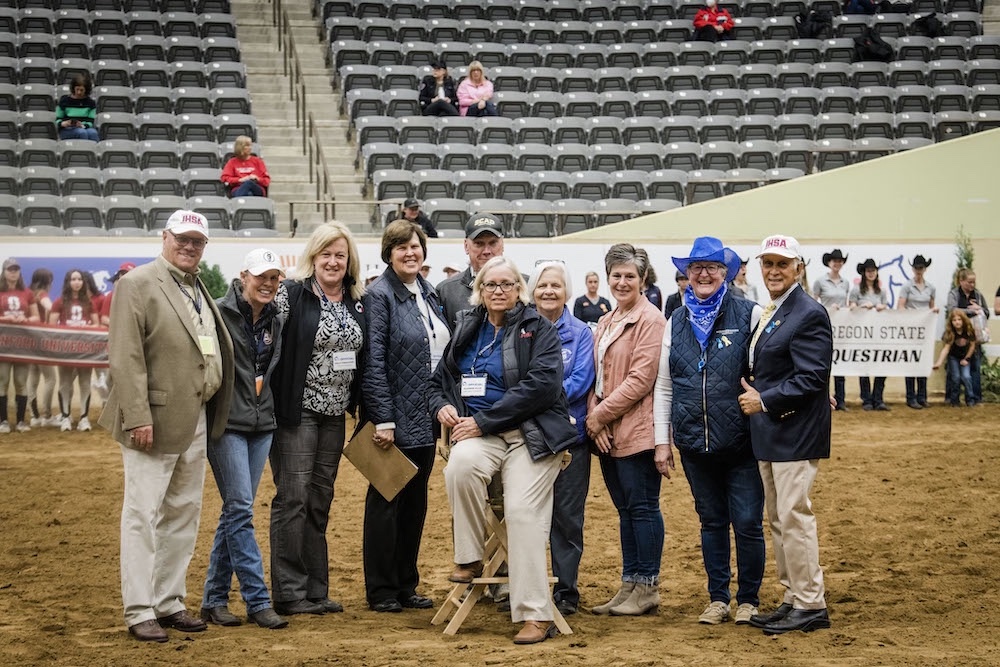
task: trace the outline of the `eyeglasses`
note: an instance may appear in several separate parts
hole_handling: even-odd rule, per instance
[[[722,268],[719,264],[695,264],[688,266],[688,272],[695,276],[700,275],[703,271],[710,276],[716,276]]]
[[[489,293],[495,293],[498,288],[504,293],[507,293],[514,289],[517,283],[509,281],[500,282],[500,283],[490,281],[488,282],[482,283],[481,287],[484,292]]]
[[[175,242],[182,247],[189,245],[196,249],[204,249],[208,242],[207,239],[201,239],[184,236],[179,236],[171,232]]]

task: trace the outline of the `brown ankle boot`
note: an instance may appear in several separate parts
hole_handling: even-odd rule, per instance
[[[530,620],[525,622],[521,629],[514,638],[513,643],[523,645],[540,643],[558,633],[554,623],[547,621],[536,621]]]
[[[482,561],[475,561],[475,562],[464,564],[457,564],[453,572],[449,577],[449,582],[471,584],[473,579],[482,575],[484,567]]]

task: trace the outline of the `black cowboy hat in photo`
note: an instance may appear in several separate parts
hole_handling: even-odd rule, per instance
[[[874,260],[868,257],[865,262],[857,265],[858,274],[863,276],[867,269],[873,269],[878,270],[878,266]]]
[[[933,260],[926,259],[923,255],[917,254],[911,263],[911,267],[916,268],[926,268],[930,266]]]
[[[822,257],[822,262],[825,266],[829,266],[830,261],[837,260],[846,261],[849,255],[844,255],[841,250],[838,248],[829,253],[824,253]]]

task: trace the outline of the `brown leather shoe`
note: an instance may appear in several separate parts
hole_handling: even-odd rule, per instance
[[[183,632],[198,632],[205,631],[208,627],[206,622],[200,619],[193,617],[186,609],[158,619],[157,620],[161,628],[173,628]]]
[[[149,642],[147,641],[163,643],[168,641],[168,635],[158,623],[156,620],[148,620],[133,625],[128,628],[130,634],[140,641]]]
[[[513,643],[523,645],[540,643],[557,634],[557,629],[554,623],[547,621],[536,621],[530,620],[525,622],[521,629],[514,638]]]
[[[453,572],[448,579],[451,583],[472,583],[472,580],[482,575],[484,567],[482,561],[475,561],[475,562],[464,564],[457,564]]]

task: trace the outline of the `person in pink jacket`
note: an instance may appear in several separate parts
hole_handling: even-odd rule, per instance
[[[728,11],[717,7],[717,0],[706,0],[706,7],[699,10],[693,19],[694,31],[694,40],[699,41],[716,42],[725,40],[735,25],[733,18]]]
[[[264,162],[261,158],[251,154],[252,148],[252,139],[247,136],[240,136],[235,139],[233,149],[234,156],[225,164],[221,175],[221,179],[228,189],[230,197],[245,197],[249,196],[266,197],[269,185],[271,180]]]
[[[460,114],[464,116],[497,116],[498,113],[495,106],[491,100],[494,93],[494,86],[485,76],[483,66],[480,61],[471,61],[468,70],[468,76],[459,85],[457,91]]]
[[[626,242],[611,247],[605,258],[609,289],[618,304],[598,321],[595,337],[596,382],[588,400],[587,433],[596,445],[602,472],[609,494],[618,512],[623,565],[620,589],[609,602],[591,609],[594,614],[639,615],[655,610],[659,603],[658,583],[664,540],[664,524],[659,505],[661,474],[654,463],[653,392],[659,364],[660,351],[666,320],[655,306],[642,296],[642,286],[649,267],[648,254]]]

